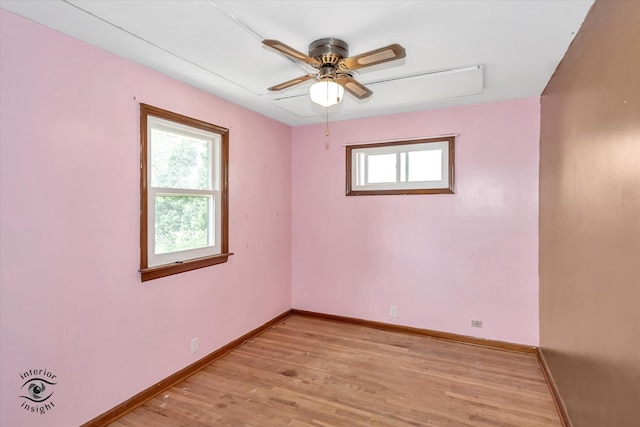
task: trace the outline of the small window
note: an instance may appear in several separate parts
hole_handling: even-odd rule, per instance
[[[141,103],[141,276],[144,281],[225,262],[228,258],[228,156],[228,129],[146,105]]]
[[[454,136],[446,137],[383,143],[377,143],[346,146],[346,196],[365,195],[454,193]]]

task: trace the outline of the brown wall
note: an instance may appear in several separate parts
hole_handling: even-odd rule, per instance
[[[540,220],[540,344],[574,427],[640,427],[640,0],[597,0],[582,27],[543,94],[541,104]]]

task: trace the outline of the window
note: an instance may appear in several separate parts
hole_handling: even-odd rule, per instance
[[[225,262],[228,258],[228,199],[228,129],[147,105],[141,103],[141,266],[140,270],[142,281],[153,279]]]
[[[453,193],[454,185],[454,136],[406,141],[401,141],[355,145],[346,147],[346,196],[398,194],[420,194]]]

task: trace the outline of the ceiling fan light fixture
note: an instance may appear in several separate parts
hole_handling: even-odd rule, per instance
[[[342,100],[344,93],[344,88],[333,80],[329,79],[323,79],[313,84],[310,88],[310,97],[313,102],[324,107],[328,107],[337,104]]]
[[[279,84],[268,88],[269,91],[279,91],[314,78],[318,81],[310,87],[310,97],[313,102],[322,106],[327,107],[338,104],[342,100],[345,90],[358,99],[362,100],[371,96],[373,92],[353,77],[353,71],[361,68],[404,58],[406,54],[405,48],[398,44],[393,44],[351,57],[348,56],[348,44],[342,40],[334,38],[324,38],[312,42],[309,46],[309,54],[306,55],[277,40],[271,39],[264,39],[262,43],[286,55],[291,59],[303,62],[318,70],[316,74],[308,74]]]

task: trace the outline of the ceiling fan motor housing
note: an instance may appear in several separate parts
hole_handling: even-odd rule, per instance
[[[336,67],[327,66],[326,67],[322,67],[316,77],[316,80],[321,81],[319,80],[328,79],[335,80],[337,76],[336,73]]]
[[[332,38],[324,38],[312,42],[309,46],[309,56],[315,59],[321,63],[321,67],[335,67],[340,60],[348,57],[348,44],[340,39]]]

